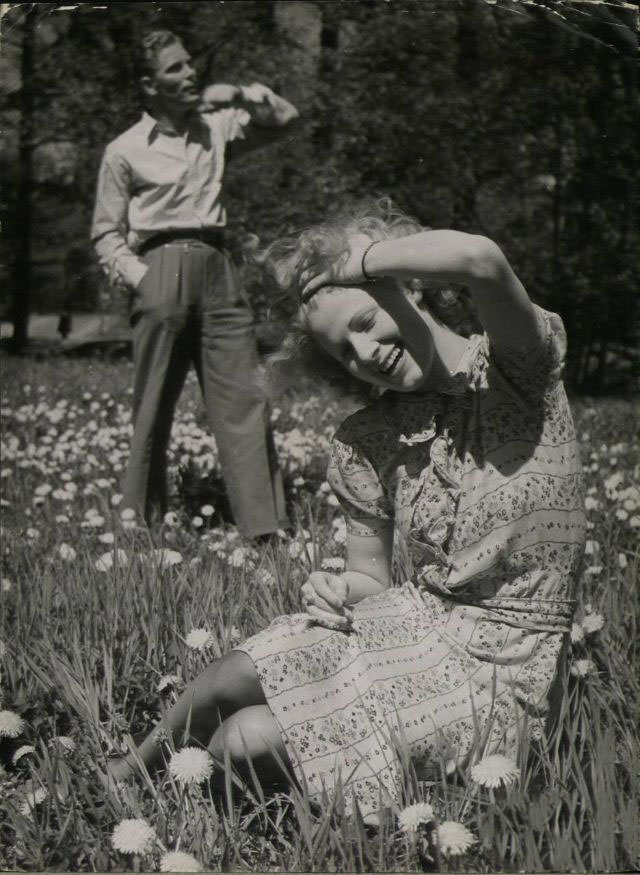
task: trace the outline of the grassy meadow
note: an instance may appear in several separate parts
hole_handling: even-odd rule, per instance
[[[171,446],[172,513],[151,533],[121,508],[119,487],[128,452],[132,372],[130,363],[53,357],[2,361],[2,562],[0,595],[2,688],[0,696],[0,868],[10,870],[132,871],[192,869],[248,871],[623,871],[639,867],[636,630],[640,520],[640,466],[636,421],[629,401],[579,399],[573,403],[587,481],[586,506],[590,528],[580,601],[562,681],[564,692],[560,724],[543,742],[523,751],[518,779],[492,789],[461,775],[448,779],[443,769],[426,778],[407,768],[403,805],[429,804],[433,814],[412,830],[400,816],[375,831],[345,814],[340,791],[318,808],[310,804],[303,789],[269,794],[236,787],[229,774],[226,793],[215,797],[207,783],[186,785],[170,774],[119,786],[107,795],[100,780],[108,755],[126,749],[128,737],[150,727],[196,671],[280,614],[299,609],[298,588],[312,568],[340,568],[346,532],[323,475],[331,433],[354,402],[306,386],[274,404],[273,422],[296,533],[259,549],[242,541],[224,519],[214,442],[207,433],[195,379],[191,379],[180,401]],[[447,841],[438,827],[452,821],[466,826],[466,841]],[[123,852],[121,822],[132,821],[131,852]]]

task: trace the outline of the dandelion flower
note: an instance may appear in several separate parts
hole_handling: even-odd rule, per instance
[[[121,520],[126,521],[130,521],[134,520],[136,515],[134,509],[129,507],[125,507],[120,513]]]
[[[115,536],[113,532],[106,532],[102,533],[98,536],[98,540],[102,543],[109,545],[113,544],[115,540]]]
[[[170,687],[173,687],[182,682],[179,675],[173,674],[168,674],[161,677],[157,685],[157,691],[160,692]]]
[[[160,864],[160,872],[199,872],[203,870],[202,866],[195,857],[190,854],[180,851],[173,851],[165,854],[161,857]]]
[[[205,750],[192,746],[188,746],[173,754],[169,762],[169,769],[173,777],[178,781],[186,784],[199,783],[209,778],[213,769],[213,763],[211,758]]]
[[[258,571],[256,575],[256,582],[258,586],[263,587],[271,588],[276,584],[276,580],[273,574],[268,570],[263,568]]]
[[[602,629],[604,625],[604,619],[602,615],[598,613],[589,613],[583,618],[581,626],[585,634],[592,634]]]
[[[193,527],[196,528],[201,528],[204,524],[204,520],[199,516],[194,516],[191,521]]]
[[[12,757],[12,762],[15,766],[23,756],[28,754],[35,753],[35,747],[32,745],[22,745],[15,751]]]
[[[203,651],[214,642],[211,632],[206,628],[194,628],[186,635],[185,642],[189,648],[196,650]]]
[[[155,831],[144,819],[139,818],[123,819],[114,829],[111,839],[114,848],[124,854],[144,854],[150,851],[157,839]]]
[[[3,592],[9,592],[12,588],[13,585],[11,581],[7,578],[2,578],[0,582],[0,585]]]
[[[168,511],[164,516],[163,520],[165,524],[170,527],[174,527],[178,524],[179,520],[177,513],[172,511]]]
[[[176,565],[182,562],[183,558],[180,552],[166,548],[160,548],[154,550],[152,555],[155,556],[155,559],[158,565],[165,567]]]
[[[322,560],[321,566],[323,570],[334,571],[340,571],[344,570],[345,562],[343,558],[337,557],[328,557]]]
[[[0,737],[3,736],[13,738],[18,737],[23,731],[25,725],[23,719],[16,713],[9,710],[0,711]]]
[[[406,833],[411,833],[416,832],[420,824],[426,824],[434,820],[434,812],[432,806],[426,802],[420,802],[408,806],[401,811],[398,816],[399,825],[401,830]]]
[[[618,565],[621,570],[623,570],[627,567],[628,563],[627,556],[623,553],[619,553],[618,556]]]
[[[289,545],[288,549],[288,553],[291,559],[296,559],[302,555],[303,549],[302,545],[296,541],[292,541]]]
[[[472,845],[477,842],[470,830],[461,823],[454,821],[444,821],[437,827],[437,842],[441,853],[445,856],[450,856],[463,854],[467,852]]]
[[[571,674],[576,677],[584,677],[593,672],[595,665],[591,659],[583,658],[574,661],[570,669]]]
[[[573,623],[570,632],[570,639],[573,644],[581,643],[584,639],[585,635],[585,630],[583,626],[578,623]]]
[[[585,542],[585,555],[589,556],[594,555],[600,550],[599,543],[594,540],[590,539]]]
[[[601,565],[589,565],[585,570],[585,575],[596,576],[602,572],[603,568]]]
[[[240,547],[236,547],[232,552],[228,559],[228,564],[235,568],[242,568],[247,562],[249,558],[247,549]]]
[[[73,753],[76,749],[76,744],[72,737],[61,735],[54,737],[53,741],[57,746],[63,753]]]
[[[517,764],[512,760],[501,754],[492,754],[484,758],[471,769],[471,776],[474,781],[481,786],[492,789],[510,785],[518,780],[520,773]]]
[[[61,558],[66,561],[71,561],[75,560],[77,554],[75,549],[71,546],[63,542],[59,547],[58,552]]]
[[[33,810],[37,805],[41,804],[48,795],[47,789],[40,787],[27,793],[20,807],[21,813],[26,816],[30,816]]]
[[[99,557],[95,564],[96,570],[103,572],[110,570],[114,565],[117,566],[125,565],[127,563],[128,559],[126,552],[119,548],[117,550],[108,552]]]
[[[215,510],[213,506],[209,504],[205,504],[205,505],[201,507],[200,512],[201,515],[206,518],[212,516]]]

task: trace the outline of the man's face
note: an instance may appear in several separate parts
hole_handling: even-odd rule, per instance
[[[143,77],[142,82],[147,96],[154,99],[156,103],[171,109],[184,108],[191,108],[199,103],[200,95],[197,86],[197,75],[191,64],[191,58],[180,42],[175,42],[161,49],[157,54],[154,75],[149,77]]]

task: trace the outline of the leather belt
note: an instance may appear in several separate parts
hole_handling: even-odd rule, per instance
[[[141,256],[153,249],[163,245],[175,242],[184,241],[200,242],[220,249],[225,247],[225,233],[223,229],[182,229],[173,231],[161,232],[144,241],[140,246],[137,253]]]

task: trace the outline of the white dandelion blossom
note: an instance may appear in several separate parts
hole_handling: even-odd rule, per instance
[[[55,745],[63,754],[72,753],[76,751],[76,743],[72,737],[61,735],[60,736],[56,736],[52,739],[51,746]]]
[[[581,626],[585,634],[589,635],[600,631],[604,625],[604,619],[602,615],[598,613],[588,613],[582,620]]]
[[[169,764],[169,769],[172,775],[177,781],[187,784],[200,783],[209,778],[213,770],[213,762],[207,751],[193,746],[188,746],[172,754]]]
[[[242,547],[236,547],[229,556],[227,561],[229,565],[235,568],[243,568],[249,559],[249,551]]]
[[[41,804],[47,797],[48,793],[46,789],[42,787],[34,789],[26,794],[20,807],[20,812],[25,816],[30,816],[36,806]]]
[[[65,543],[61,543],[58,550],[59,555],[63,560],[68,561],[72,561],[76,559],[76,550],[71,546]]]
[[[32,745],[22,745],[15,751],[12,757],[12,761],[13,765],[17,765],[17,764],[22,757],[29,754],[35,753],[35,747]]]
[[[516,763],[509,758],[501,754],[490,754],[471,768],[471,779],[483,787],[493,789],[503,786],[509,786],[518,780],[520,772]]]
[[[159,681],[156,688],[158,692],[161,692],[168,688],[171,688],[181,684],[181,679],[179,675],[175,674],[168,674],[161,677]]]
[[[593,672],[595,668],[595,665],[591,659],[584,658],[582,659],[575,660],[571,666],[570,671],[571,675],[578,677],[585,677]]]
[[[211,631],[206,628],[193,628],[187,635],[185,639],[187,646],[194,650],[203,651],[213,643],[213,637]]]
[[[199,872],[203,871],[203,867],[195,857],[190,854],[180,851],[172,851],[165,854],[161,857],[160,864],[160,872]]]
[[[16,738],[23,732],[25,724],[23,719],[15,712],[8,710],[0,711],[0,737],[4,736],[11,738]]]
[[[578,623],[573,623],[570,632],[570,639],[573,644],[581,643],[584,639],[585,635],[585,631],[582,625]]]
[[[94,567],[101,572],[105,572],[114,567],[119,567],[127,564],[128,560],[128,557],[126,552],[119,547],[117,550],[108,552],[101,555],[96,562]]]
[[[420,824],[426,824],[434,820],[434,812],[432,806],[426,802],[420,802],[405,807],[398,815],[398,821],[401,830],[406,833],[416,832]]]
[[[167,548],[160,548],[153,550],[152,555],[159,566],[166,567],[173,566],[181,563],[183,560],[182,554],[178,551]]]
[[[328,557],[322,560],[321,566],[323,570],[334,571],[343,571],[345,566],[345,559],[338,557]]]
[[[437,840],[440,851],[445,857],[458,855],[466,853],[472,845],[476,843],[476,839],[469,829],[461,823],[454,821],[444,821],[438,827],[436,832]]]
[[[144,854],[150,851],[157,840],[156,832],[144,819],[138,818],[123,819],[114,829],[111,838],[112,846],[118,851],[125,854]]]

